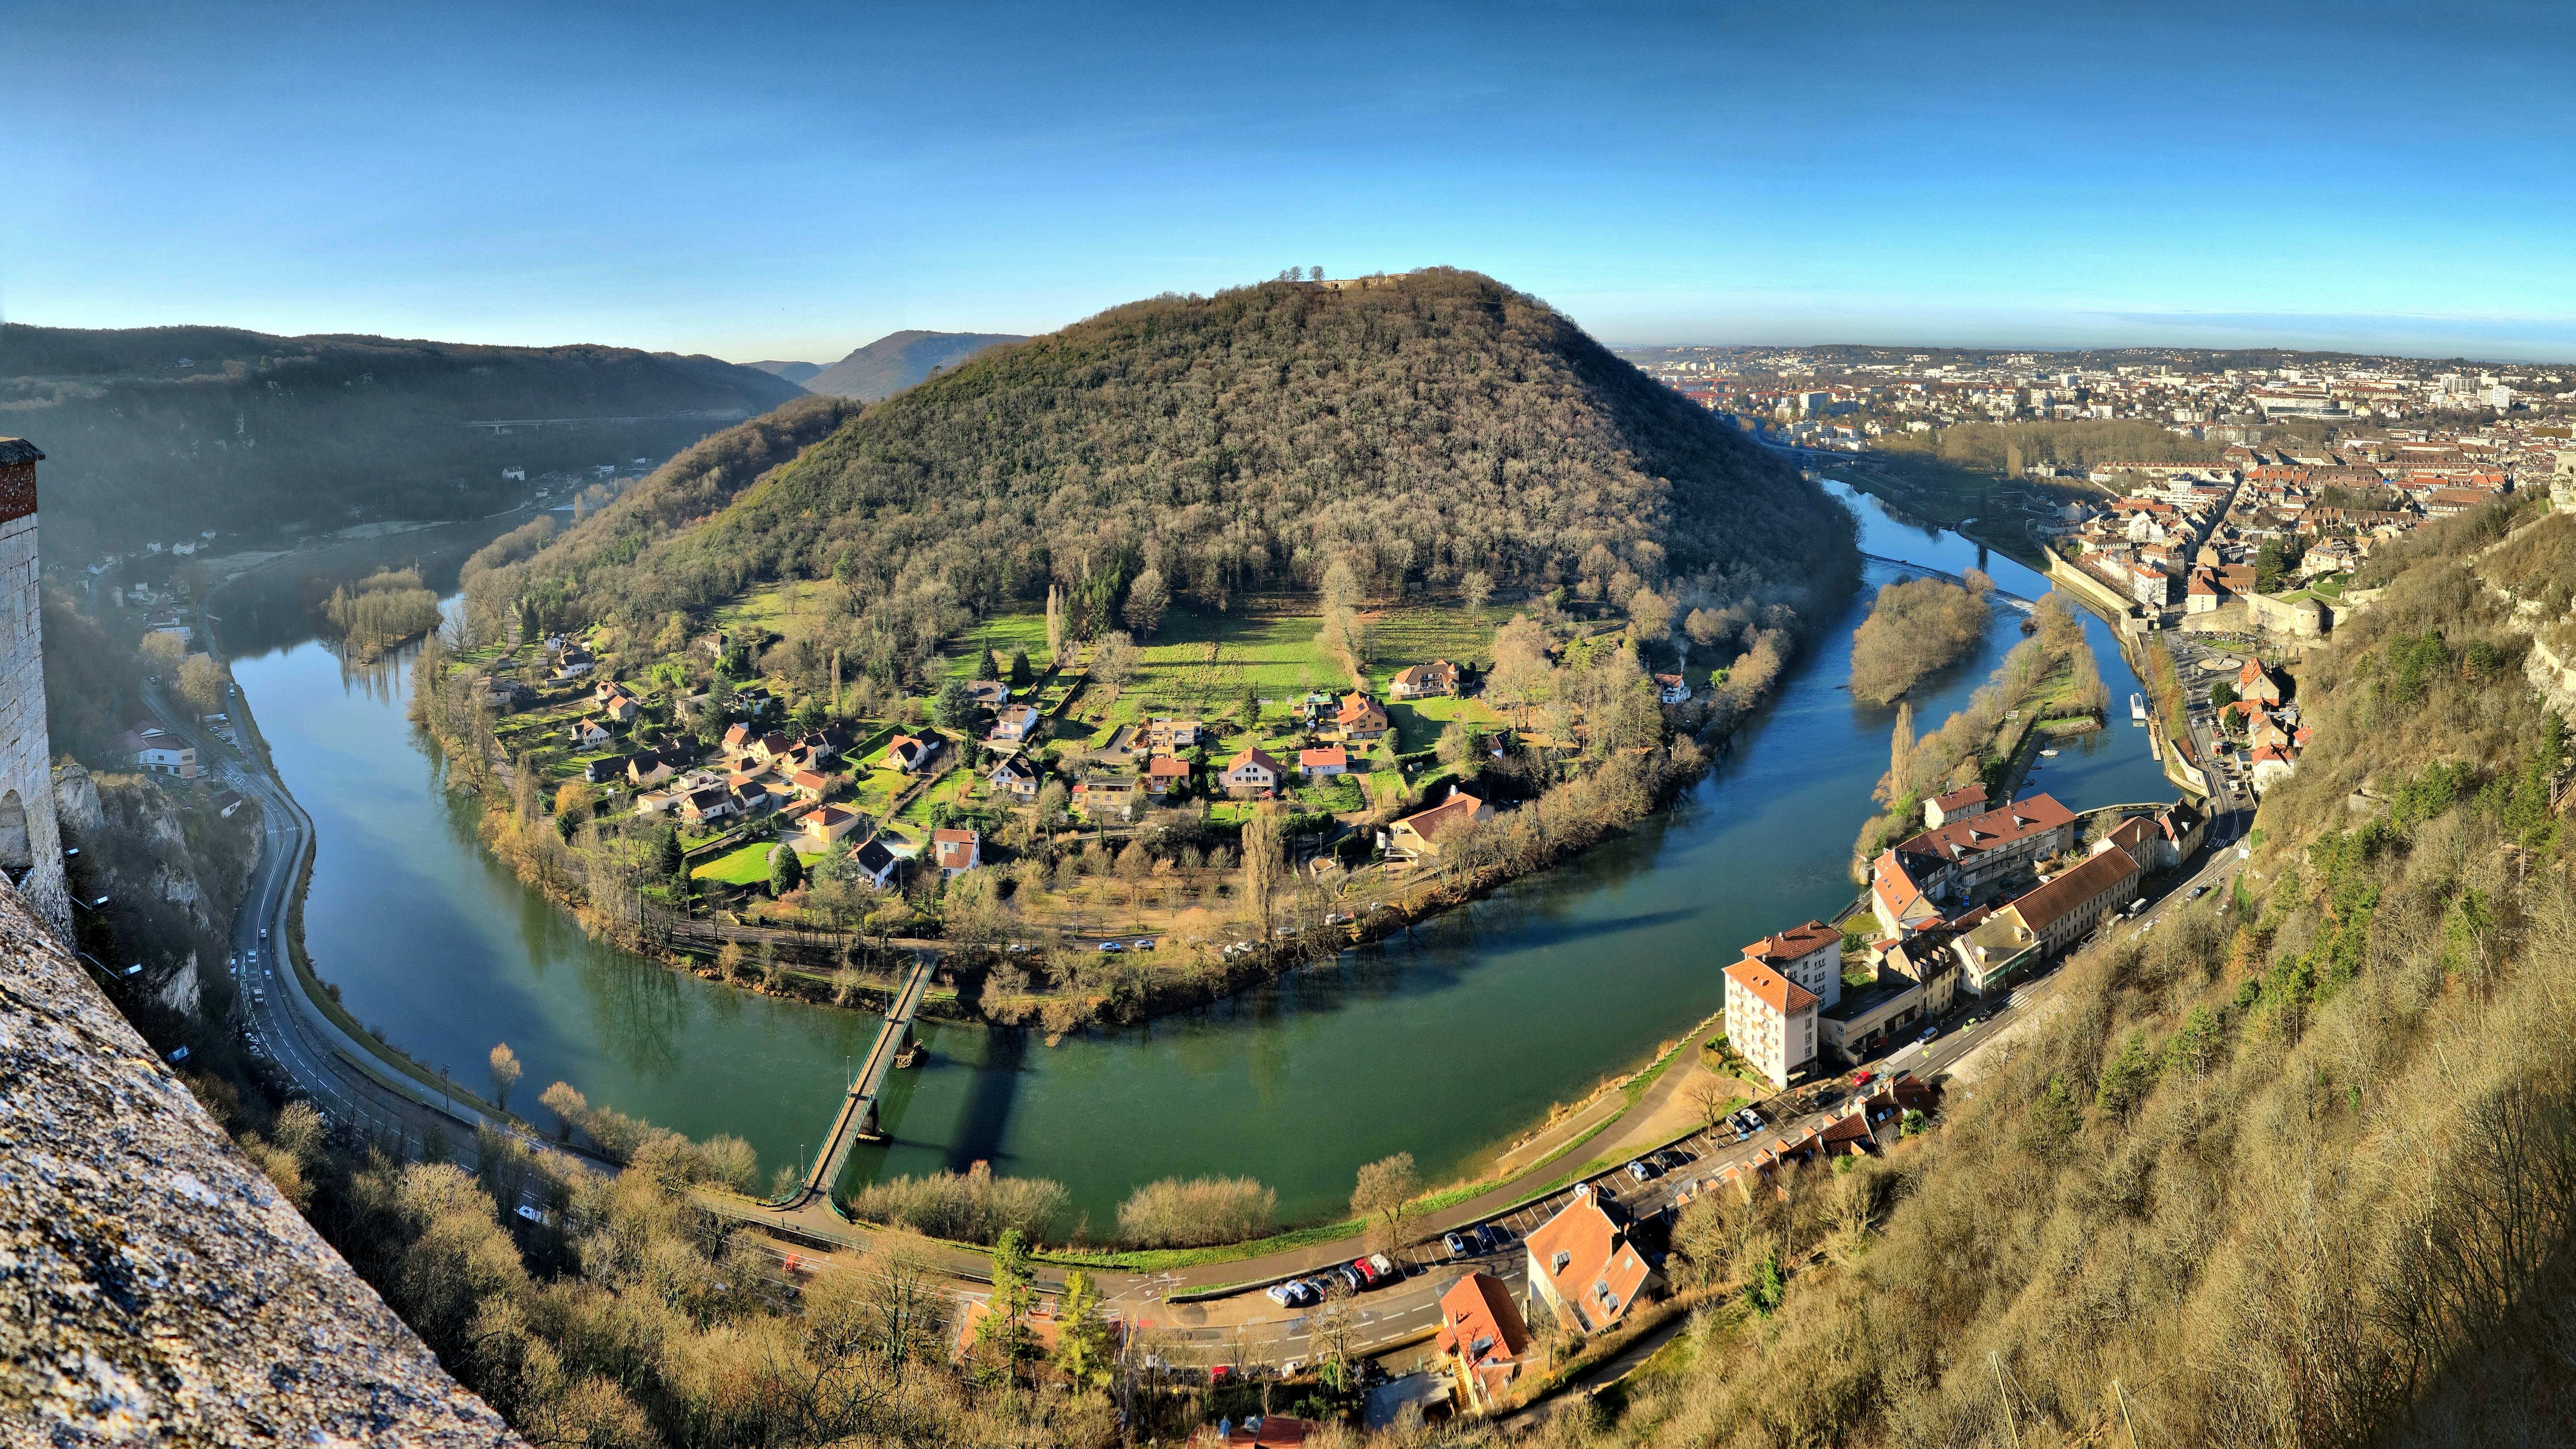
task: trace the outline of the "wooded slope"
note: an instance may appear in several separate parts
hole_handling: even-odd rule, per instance
[[[42,448],[46,549],[55,558],[77,559],[213,530],[334,529],[361,519],[443,519],[475,516],[526,498],[530,485],[501,479],[504,466],[538,473],[668,456],[705,435],[802,395],[792,382],[714,359],[596,346],[516,349],[356,336],[277,337],[229,328],[179,327],[98,331],[10,325],[0,329],[0,434],[24,435]],[[468,426],[478,419],[586,419],[500,433]]]
[[[1052,583],[1065,587],[1077,630],[1112,619],[1127,580],[1152,567],[1189,603],[1223,610],[1247,592],[1313,589],[1333,562],[1347,562],[1375,597],[1450,587],[1477,571],[1501,588],[1558,586],[1620,604],[1642,584],[1721,604],[1796,602],[1808,584],[1851,577],[1851,518],[1822,491],[1733,429],[1637,372],[1544,304],[1473,273],[1438,270],[1361,291],[1274,282],[1205,298],[1168,297],[1126,305],[1055,334],[985,354],[849,419],[701,526],[679,529],[709,493],[678,468],[578,529],[505,582],[557,600],[571,616],[658,623],[671,611],[699,611],[757,582],[789,576],[840,578],[853,607],[843,648],[872,670],[921,650],[979,612],[1037,607]]]
[[[926,379],[934,369],[947,369],[994,347],[1027,340],[1020,335],[931,332],[917,329],[896,332],[857,349],[830,366],[795,380],[811,392],[877,402]]]
[[[2533,696],[2512,614],[2466,565],[2469,549],[2504,532],[2505,511],[2437,526],[2392,566],[2389,594],[2297,667],[2302,717],[2316,729],[2296,772],[2263,798],[2243,890],[2216,893],[2078,958],[2031,1004],[2015,1043],[1953,1079],[1931,1135],[1841,1173],[1802,1172],[1779,1194],[1710,1193],[1681,1218],[1676,1273],[1764,1316],[1741,1332],[1716,1335],[1688,1370],[1631,1398],[1620,1441],[1678,1446],[2200,1444],[2567,1443],[2576,1426],[2563,1349],[2576,1322],[2576,1000],[2567,985],[2576,914],[2565,809],[2550,809],[2551,782],[2567,772],[2569,733]]]

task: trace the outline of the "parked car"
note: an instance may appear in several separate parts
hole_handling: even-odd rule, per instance
[[[515,1208],[516,1215],[523,1219],[534,1223],[542,1221],[542,1216],[533,1206],[522,1203]]]
[[[1356,1293],[1362,1290],[1366,1284],[1359,1273],[1349,1265],[1345,1264],[1329,1270],[1329,1274],[1340,1281],[1349,1291]]]
[[[1478,1224],[1470,1230],[1472,1239],[1479,1253],[1491,1253],[1501,1245],[1501,1240],[1496,1230],[1489,1224]]]
[[[1443,1243],[1449,1255],[1454,1258],[1468,1256],[1470,1249],[1467,1241],[1460,1233],[1454,1231],[1444,1234]]]
[[[1295,1307],[1296,1297],[1286,1282],[1273,1285],[1265,1290],[1265,1296],[1269,1297],[1275,1304],[1283,1308]]]
[[[1636,1183],[1645,1183],[1653,1175],[1652,1171],[1642,1160],[1631,1160],[1626,1166],[1626,1172]]]
[[[1860,1070],[1853,1075],[1852,1080],[1855,1085],[1866,1085],[1875,1079],[1877,1074],[1870,1070]]]
[[[1219,1364],[1211,1367],[1209,1371],[1209,1380],[1212,1385],[1230,1382],[1234,1376],[1233,1366],[1228,1364]]]
[[[1938,1037],[1940,1030],[1939,1026],[1935,1024],[1926,1027],[1916,1038],[1917,1044],[1928,1044]]]
[[[1358,1276],[1360,1288],[1375,1287],[1379,1277],[1378,1270],[1365,1257],[1355,1259],[1346,1267]]]
[[[1374,1253],[1369,1256],[1368,1261],[1381,1277],[1392,1278],[1399,1276],[1395,1266],[1385,1253]]]

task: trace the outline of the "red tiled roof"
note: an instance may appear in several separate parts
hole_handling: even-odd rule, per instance
[[[2009,845],[2039,832],[2072,824],[2072,812],[2048,795],[2041,794],[1919,833],[1893,848],[1898,855],[1919,855],[1943,861],[1955,861]]]
[[[1249,764],[1258,763],[1275,775],[1284,773],[1284,766],[1276,759],[1255,747],[1248,746],[1227,762],[1226,770],[1229,775]]]
[[[1726,968],[1725,974],[1730,981],[1740,985],[1784,1018],[1817,1005],[1819,998],[1755,960],[1749,958]]]
[[[1471,1272],[1457,1281],[1439,1300],[1442,1324],[1437,1351],[1446,1354],[1463,1348],[1472,1362],[1480,1363],[1489,1358],[1517,1358],[1530,1346],[1530,1333],[1504,1282],[1483,1272]]]
[[[1449,797],[1439,805],[1396,821],[1395,825],[1409,828],[1415,834],[1426,840],[1436,840],[1443,834],[1471,823],[1483,811],[1484,801],[1461,790],[1453,790]]]
[[[2087,859],[2083,863],[2016,899],[2011,905],[2034,934],[2044,933],[2048,926],[2102,894],[2119,888],[2124,880],[2135,878],[2140,868],[2137,860],[2116,846]]]
[[[1576,1306],[1593,1330],[1624,1317],[1652,1270],[1592,1195],[1585,1192],[1525,1239],[1531,1272],[1543,1275],[1563,1302]]]
[[[1812,919],[1803,925],[1761,939],[1742,947],[1742,956],[1774,966],[1789,964],[1831,944],[1839,949],[1840,933],[1819,921]]]

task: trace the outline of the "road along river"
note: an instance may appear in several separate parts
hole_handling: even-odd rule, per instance
[[[1868,609],[1866,592],[1800,661],[1708,778],[1629,837],[1380,945],[1212,1007],[1133,1028],[1089,1030],[1050,1048],[1028,1033],[925,1022],[928,1065],[895,1075],[879,1113],[891,1141],[853,1155],[854,1178],[991,1162],[995,1171],[1061,1180],[1098,1237],[1133,1186],[1165,1175],[1245,1174],[1274,1186],[1288,1221],[1338,1209],[1360,1163],[1409,1150],[1433,1180],[1462,1169],[1609,1074],[1633,1067],[1722,1003],[1721,971],[1742,942],[1849,902],[1848,852],[1885,765],[1892,713],[1855,704],[1845,689],[1850,634]],[[318,847],[304,924],[310,957],[358,1019],[463,1082],[481,1083],[490,1047],[507,1040],[526,1068],[518,1103],[561,1078],[597,1102],[700,1137],[730,1131],[752,1142],[767,1172],[814,1150],[878,1024],[873,1017],[759,997],[711,985],[598,944],[481,850],[472,807],[440,791],[435,763],[406,721],[408,653],[374,667],[350,667],[272,600],[260,631],[224,631],[236,674],[286,783],[314,820]],[[2141,732],[2121,723],[2068,743],[2031,781],[2073,807],[2172,797]],[[1871,499],[1851,494],[1869,552],[1953,572],[1981,566],[2006,590],[2036,599],[2046,579],[1953,534],[1896,523]],[[2001,612],[1982,649],[1917,688],[1917,728],[1927,733],[1964,701],[2018,636],[2018,615]],[[2106,624],[2087,626],[2114,700],[2138,688]],[[226,610],[252,613],[237,584]],[[1898,570],[1873,564],[1872,586]]]

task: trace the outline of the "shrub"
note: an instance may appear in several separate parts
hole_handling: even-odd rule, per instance
[[[1277,1192],[1248,1177],[1209,1177],[1189,1179],[1167,1178],[1141,1186],[1119,1207],[1119,1232],[1124,1239],[1140,1247],[1190,1247],[1242,1241],[1261,1235],[1271,1224]]]
[[[973,1243],[994,1243],[1005,1230],[1015,1229],[1036,1241],[1070,1203],[1069,1193],[1052,1179],[996,1177],[985,1162],[977,1162],[964,1174],[941,1172],[917,1178],[906,1176],[868,1184],[847,1201],[848,1214],[861,1220],[907,1227],[928,1236]]]

